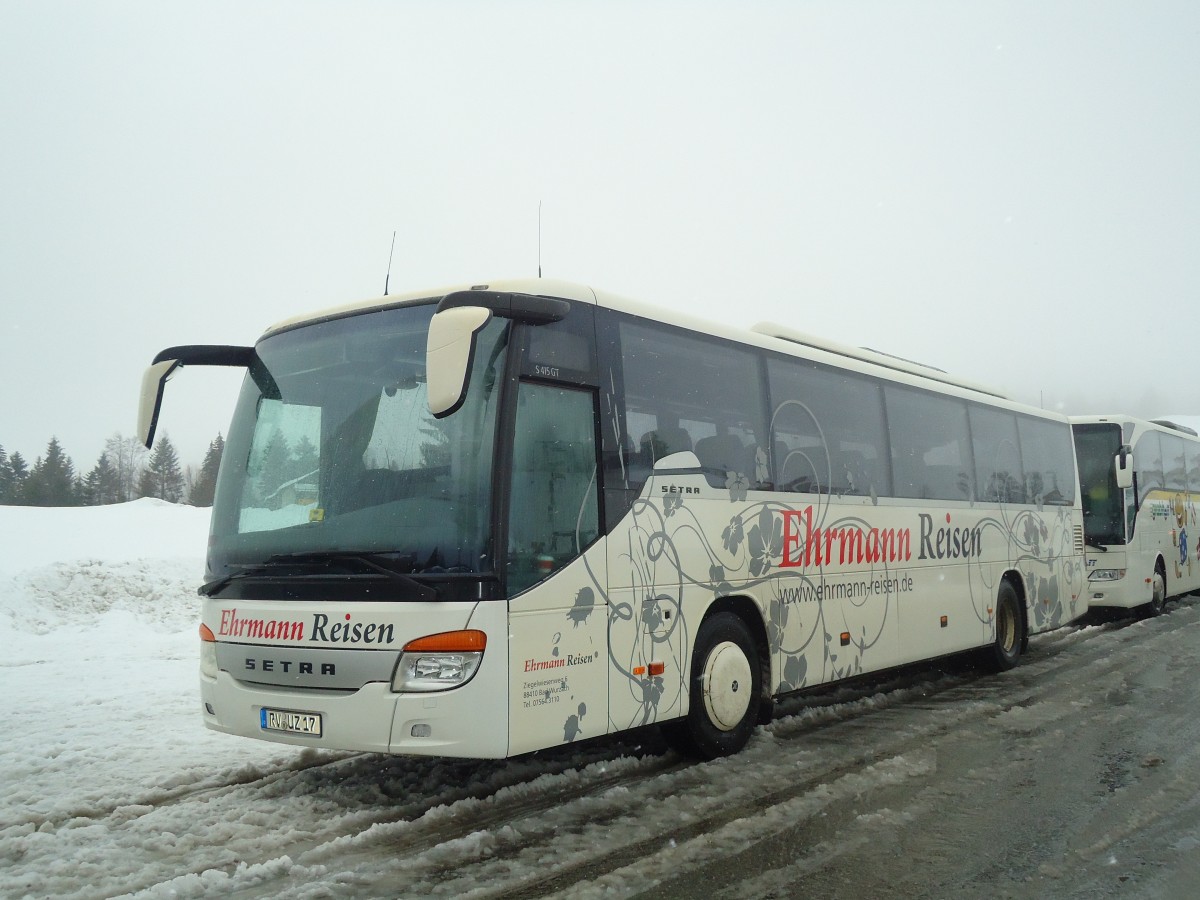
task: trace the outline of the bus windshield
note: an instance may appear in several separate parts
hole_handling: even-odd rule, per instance
[[[1123,493],[1117,486],[1114,462],[1121,445],[1121,430],[1117,424],[1078,424],[1073,426],[1082,495],[1085,536],[1089,543],[1105,545],[1121,544],[1125,542]]]
[[[425,376],[426,335],[436,304],[421,303],[329,320],[273,334],[260,342],[242,388],[224,452],[214,509],[208,575],[218,580],[250,567],[303,557],[312,560],[354,554],[385,561],[387,570],[406,574],[491,571],[490,529],[493,447],[498,397],[507,346],[508,322],[496,318],[479,334],[465,403],[454,414],[436,420],[428,410]]]

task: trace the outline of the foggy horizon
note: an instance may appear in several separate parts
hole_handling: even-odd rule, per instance
[[[1193,99],[1200,80],[1200,7],[1182,2],[989,2],[658,4],[222,3],[192,6],[136,2],[9,4],[0,43],[0,112],[7,127],[0,149],[0,281],[9,299],[0,339],[5,366],[0,446],[33,462],[54,435],[79,469],[91,468],[111,434],[134,435],[141,374],[159,349],[180,344],[248,344],[283,318],[391,292],[544,274],[741,328],[768,319],[848,345],[874,347],[999,389],[1021,402],[1069,414],[1200,415],[1194,386],[1157,361],[1186,355],[1200,279],[1200,110]],[[231,419],[239,373],[193,368],[171,380],[160,425],[185,463],[196,464]]]

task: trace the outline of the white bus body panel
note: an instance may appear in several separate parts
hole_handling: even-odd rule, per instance
[[[1160,559],[1165,573],[1165,596],[1169,598],[1200,590],[1200,556],[1197,552],[1198,514],[1200,494],[1157,489],[1150,492],[1137,511],[1133,537],[1128,545],[1112,545],[1106,553],[1089,549],[1087,556],[1089,579],[1089,604],[1096,607],[1133,609],[1149,603],[1153,600],[1153,575]],[[1125,570],[1123,578],[1098,580],[1095,572]]]
[[[612,611],[605,587],[606,539],[601,539],[563,569],[509,601],[510,626],[509,665],[512,680],[509,690],[510,753],[516,754],[603,735],[609,732],[607,672],[610,664],[606,632]]]
[[[388,681],[375,681],[349,691],[261,684],[238,679],[226,668],[214,678],[201,675],[205,724],[212,729],[253,738],[312,747],[411,754],[500,758],[508,755],[508,626],[504,602],[410,603],[265,602],[205,600],[203,621],[218,639],[236,649],[242,659],[269,660],[272,648],[303,649],[335,652],[350,666],[353,655],[391,650],[397,660],[404,644],[418,637],[466,628],[484,630],[488,643],[479,669],[467,684],[446,691],[395,693]],[[262,708],[321,714],[323,731],[320,737],[264,731],[259,721]],[[332,640],[332,623],[376,624],[371,643],[361,640]],[[265,625],[252,626],[255,621],[281,624],[264,637]],[[325,624],[318,639],[313,623]],[[299,627],[283,628],[289,622]]]
[[[687,451],[662,460],[630,512],[608,538],[610,731],[668,720],[688,712],[691,650],[704,616],[714,603],[730,597],[750,598],[760,616],[770,655],[769,692],[780,693],[991,644],[996,634],[995,608],[999,585],[1007,572],[1020,578],[1030,634],[1054,629],[1086,613],[1082,520],[1077,506],[988,505],[965,502],[877,499],[866,496],[835,497],[746,490],[747,479],[731,472],[724,487],[712,487],[703,474],[684,471],[699,462]],[[662,675],[650,676],[651,664],[662,667]]]
[[[1114,545],[1105,553],[1089,548],[1086,559],[1089,577],[1088,588],[1088,601],[1090,607],[1119,608],[1132,609],[1149,603],[1152,599],[1152,581],[1145,573],[1153,571],[1153,560],[1145,565],[1130,565],[1131,558],[1140,560],[1141,554],[1128,552],[1128,548],[1122,545]],[[1124,572],[1121,577],[1096,578],[1097,572]]]
[[[1030,632],[1046,631],[1078,618],[1086,609],[1079,519],[1073,507],[972,507],[966,503],[815,497],[711,487],[702,473],[654,474],[615,531],[551,577],[510,601],[510,752],[519,753],[669,720],[688,712],[691,651],[701,621],[714,603],[735,595],[751,599],[767,636],[773,694],[989,644],[995,637],[995,604],[999,582],[1007,571],[1020,575]],[[806,558],[803,548],[815,529],[837,535]],[[879,541],[880,559],[856,559],[859,538]],[[690,453],[672,459],[682,468],[698,465]]]

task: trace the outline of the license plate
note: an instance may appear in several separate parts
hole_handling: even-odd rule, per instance
[[[266,730],[320,737],[322,733],[322,718],[320,714],[263,708],[260,712],[260,721],[262,729]]]

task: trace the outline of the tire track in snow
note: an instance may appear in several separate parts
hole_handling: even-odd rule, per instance
[[[392,886],[443,897],[451,884],[459,894],[498,897],[545,896],[579,882],[653,866],[665,831],[673,833],[676,847],[703,841],[706,834],[765,819],[759,812],[817,804],[830,785],[851,785],[871,766],[890,765],[897,773],[923,742],[973,721],[1038,702],[1037,685],[1061,670],[1106,664],[1112,641],[1141,643],[1159,627],[1183,627],[1166,619],[1063,630],[1035,637],[1025,664],[999,678],[978,677],[956,663],[946,668],[925,666],[858,684],[819,689],[779,705],[782,714],[738,757],[697,766],[670,754],[625,759],[620,738],[498,763],[355,755],[323,760],[301,755],[293,766],[263,775],[182,788],[163,796],[145,795],[146,815],[200,820],[241,816],[301,797],[319,797],[338,813],[274,840],[230,838],[223,854],[197,853],[172,861],[170,854],[120,878],[123,890],[179,890],[182,895],[259,897],[287,890],[298,896],[346,896]],[[715,766],[720,809],[681,809],[672,799],[712,792]],[[784,781],[788,787],[740,793],[725,783],[731,770],[740,782]],[[129,806],[96,811],[118,829],[128,818]],[[931,721],[900,742],[900,732],[914,729],[912,712],[945,720],[940,726]],[[845,755],[864,735],[871,751]],[[823,766],[811,760],[816,745],[831,763]],[[897,735],[880,734],[894,718]],[[840,821],[825,811],[830,828]]]
[[[699,840],[734,823],[764,819],[763,812],[819,797],[832,784],[854,783],[864,770],[917,753],[933,739],[1042,702],[1042,694],[1053,687],[1053,674],[1062,669],[1118,669],[1106,637],[1122,642],[1142,642],[1150,635],[1125,623],[1076,629],[1037,641],[1031,661],[1000,678],[954,675],[923,681],[920,669],[915,676],[900,676],[881,701],[874,695],[830,707],[823,713],[779,720],[770,727],[779,746],[769,752],[787,755],[790,744],[817,742],[835,759],[839,749],[859,744],[846,733],[866,731],[873,749],[812,772],[804,780],[772,792],[753,792],[741,800],[672,830],[674,843]],[[655,856],[658,846],[628,822],[630,805],[649,809],[677,794],[704,790],[704,781],[690,785],[677,783],[693,766],[661,773],[647,772],[642,780],[621,786],[641,788],[640,793],[625,792],[606,808],[602,798],[576,797],[569,804],[581,807],[577,815],[559,808],[559,819],[541,842],[536,820],[545,803],[532,804],[518,818],[515,806],[486,819],[470,819],[471,830],[430,831],[424,840],[389,845],[383,854],[366,847],[363,854],[329,853],[328,858],[357,890],[365,886],[359,873],[373,862],[391,873],[369,881],[372,889],[402,888],[435,896],[452,884],[456,892],[471,893],[470,884],[489,881],[492,869],[517,868],[530,853],[553,857],[570,856],[563,840],[563,829],[572,829],[595,845],[609,844],[599,832],[628,831],[632,838],[616,848],[559,864],[552,875],[530,874],[501,890],[475,889],[472,895],[509,898],[543,896],[601,877]],[[769,765],[746,754],[716,763],[748,768],[751,775],[762,775]],[[483,835],[499,819],[506,819],[506,833],[472,841],[472,835]],[[910,720],[914,709],[937,719],[915,730]],[[899,741],[889,730],[888,718],[911,733],[911,737]],[[823,830],[835,828],[842,819],[826,814]],[[322,853],[296,860],[302,865],[326,858]],[[432,865],[420,862],[426,855],[439,856],[445,859]],[[418,862],[396,865],[398,854]],[[831,692],[844,696],[844,686]]]

